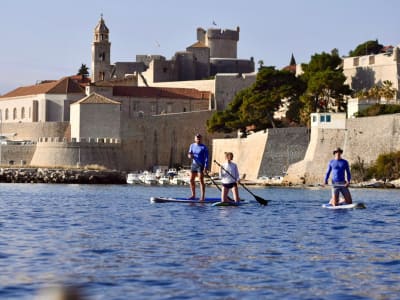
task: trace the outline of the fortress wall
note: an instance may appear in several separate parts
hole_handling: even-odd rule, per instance
[[[333,151],[336,147],[340,147],[344,150],[343,157],[348,160],[351,165],[359,160],[369,164],[374,163],[380,154],[397,151],[400,151],[400,114],[393,115],[348,119],[346,125],[346,129],[326,129],[318,128],[312,129],[311,138],[304,160],[290,166],[284,180],[287,184],[290,182],[296,184],[301,183],[314,184],[323,182],[328,162],[333,158]]]
[[[357,162],[359,159],[367,164],[373,163],[377,158],[379,154],[400,151],[400,114],[392,114],[373,117],[359,118],[350,119],[347,121],[346,142],[344,146],[344,155],[349,161],[351,163]]]
[[[70,127],[69,122],[37,122],[33,123],[1,123],[1,130],[2,134],[18,133],[15,137],[9,139],[18,140],[28,140],[37,141],[41,137],[47,136],[56,137],[66,137],[69,133]]]
[[[89,143],[77,143],[55,142],[39,142],[30,164],[34,166],[54,167],[55,166],[77,166],[77,164],[82,166],[89,165],[100,165],[110,169],[121,169],[120,160],[121,144]]]
[[[215,78],[216,78],[215,85],[215,97],[217,104],[216,110],[224,110],[233,99],[238,92],[245,88],[247,88],[253,84],[256,80],[256,73],[250,73],[248,74],[217,74]]]
[[[30,163],[36,149],[36,145],[35,144],[32,144],[28,145],[1,145],[0,164],[1,165],[9,165],[12,160],[14,165],[23,165],[28,164]]]
[[[258,176],[267,176],[271,177],[276,176],[283,176],[286,172],[289,166],[289,165],[302,160],[307,150],[309,139],[309,129],[302,127],[298,128],[284,128],[268,129],[268,135],[267,144],[261,162],[260,170]]]
[[[214,111],[200,111],[198,112],[172,114],[162,115],[137,119],[133,119],[123,122],[121,130],[122,144],[122,152],[121,159],[124,170],[132,171],[137,170],[151,170],[154,165],[166,165],[170,167],[180,165],[189,166],[190,161],[187,157],[187,152],[190,144],[194,142],[194,135],[200,132],[203,136],[203,143],[207,145],[212,156],[212,142],[213,138],[223,136],[220,134],[208,134],[206,131],[206,122],[211,116]]]
[[[239,171],[241,176],[246,175],[245,178],[248,179],[253,180],[258,178],[261,163],[269,136],[268,131],[264,132],[258,132],[250,135],[246,138],[214,139],[212,149],[213,155],[212,159],[217,161],[222,164],[225,160],[224,152],[233,152],[234,156],[233,161],[238,164]],[[218,172],[220,168],[214,163],[211,170],[213,172]]]

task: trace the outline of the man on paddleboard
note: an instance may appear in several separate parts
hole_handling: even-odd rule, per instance
[[[332,197],[329,203],[333,206],[339,205],[339,194],[340,192],[343,196],[346,204],[352,204],[352,198],[350,192],[348,188],[351,179],[351,175],[348,161],[340,157],[344,151],[338,147],[333,152],[334,158],[329,162],[325,177],[324,183],[328,185],[328,180],[332,171]],[[345,180],[347,176],[347,181]]]
[[[205,197],[205,191],[204,174],[207,173],[208,161],[208,155],[209,157],[208,149],[202,142],[202,138],[201,134],[195,134],[195,142],[190,145],[188,153],[188,156],[191,160],[192,158],[190,183],[191,195],[188,199],[194,199],[196,193],[195,180],[196,175],[199,177],[201,194],[199,201],[204,201]]]

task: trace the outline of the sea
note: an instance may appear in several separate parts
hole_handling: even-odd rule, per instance
[[[250,203],[235,207],[215,207],[209,204],[151,203],[150,196],[189,196],[189,186],[93,185],[23,184],[0,184],[0,299],[57,299],[51,296],[64,291],[75,292],[82,299],[327,299],[400,299],[400,190],[384,189],[351,189],[354,201],[365,203],[367,209],[331,210],[320,207],[330,199],[330,189],[321,187],[297,188],[248,187],[253,194],[271,201],[268,206],[260,206],[252,194],[241,188],[240,195]],[[207,187],[207,196],[219,196],[219,191],[213,187]]]

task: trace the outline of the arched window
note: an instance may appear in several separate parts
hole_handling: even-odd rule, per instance
[[[5,120],[8,120],[9,116],[9,112],[7,108],[5,111]]]
[[[0,120],[3,120],[2,111],[0,108]]]
[[[21,109],[21,119],[24,119],[25,117],[25,109],[23,106]]]
[[[13,110],[13,120],[17,119],[17,110],[15,107]]]

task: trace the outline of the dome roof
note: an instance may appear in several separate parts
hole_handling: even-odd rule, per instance
[[[103,17],[101,15],[101,18],[98,24],[95,28],[95,32],[104,33],[109,33],[109,30],[105,24]]]

